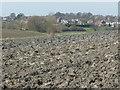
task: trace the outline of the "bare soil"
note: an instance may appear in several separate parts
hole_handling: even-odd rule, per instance
[[[54,87],[63,88],[120,88],[119,81],[119,74],[120,76],[119,67],[118,46],[118,35],[116,31],[112,32],[108,31],[108,32],[95,33],[78,35],[69,35],[51,38],[42,38],[18,40],[3,40],[2,46],[3,54],[2,52],[3,59],[2,57],[3,67],[3,80],[2,87],[5,88],[56,88]]]

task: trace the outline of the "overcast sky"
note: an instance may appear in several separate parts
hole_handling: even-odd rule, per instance
[[[28,16],[39,15],[47,15],[52,12],[53,13],[60,12],[67,13],[74,12],[72,13],[83,12],[90,12],[97,15],[116,15],[117,17],[118,13],[118,3],[116,2],[73,2],[75,3],[71,2],[43,2],[45,3],[41,2],[15,2],[17,3],[13,2],[2,2],[2,16],[7,16],[11,14],[9,13],[14,13],[18,14],[19,13],[23,13]]]

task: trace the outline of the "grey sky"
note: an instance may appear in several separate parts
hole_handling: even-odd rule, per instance
[[[45,3],[41,2],[15,2],[17,3],[13,2],[5,2],[3,3],[2,4],[2,16],[7,16],[11,14],[9,13],[13,13],[13,12],[17,14],[20,13],[24,13],[24,14],[29,16],[38,15],[47,15],[51,12],[55,13],[56,12],[70,13],[71,12],[75,13],[80,12],[90,12],[94,14],[101,15],[117,15],[118,13],[118,3],[116,2],[43,2]]]

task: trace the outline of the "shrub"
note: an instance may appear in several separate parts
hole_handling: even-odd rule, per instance
[[[20,24],[15,22],[10,23],[4,22],[2,24],[2,28],[5,29],[19,29],[20,28]]]
[[[28,27],[31,31],[32,30],[40,32],[46,32],[46,27],[47,29],[46,25],[46,21],[44,17],[35,16],[31,17],[28,21]]]
[[[70,31],[86,31],[84,28],[76,26],[70,26],[69,30],[70,28]]]
[[[57,25],[58,27],[56,19],[54,16],[47,16],[46,18],[45,16],[46,24],[46,29],[47,33],[52,34],[50,33],[54,34],[55,34],[55,33],[57,29]]]
[[[63,31],[68,29],[69,28],[64,25],[60,24],[59,23],[56,27],[56,32],[58,33],[63,32]]]
[[[57,29],[56,22],[56,18],[53,16],[45,16],[47,17],[39,16],[35,16],[31,17],[28,21],[28,27],[31,31],[32,30],[40,32],[47,32],[48,34],[54,35]],[[51,33],[52,33],[53,34],[51,34]]]

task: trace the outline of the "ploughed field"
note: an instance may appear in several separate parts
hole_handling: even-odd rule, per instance
[[[3,71],[2,70],[3,78],[3,88],[51,88],[55,87],[64,88],[77,88],[75,87],[84,88],[91,88],[89,87],[96,88],[116,88],[120,87],[118,81],[120,72],[119,71],[118,63],[119,65],[118,51],[118,35],[117,31],[109,31],[105,32],[99,32],[86,34],[72,35],[59,36],[55,37],[35,38],[31,39],[11,40],[3,40],[2,47],[2,61],[3,67],[2,65]]]

